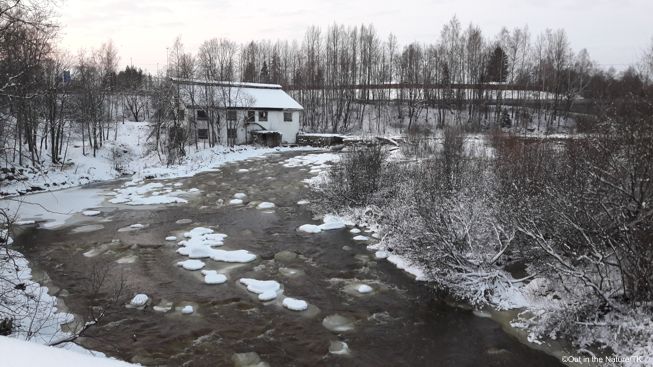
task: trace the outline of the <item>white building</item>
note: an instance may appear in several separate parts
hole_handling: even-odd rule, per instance
[[[299,126],[299,119],[303,107],[284,91],[280,85],[272,84],[225,82],[192,80],[172,78],[179,97],[179,107],[183,112],[186,123],[196,132],[195,136],[199,141],[208,140],[229,144],[245,144],[257,142],[266,145],[295,144]]]

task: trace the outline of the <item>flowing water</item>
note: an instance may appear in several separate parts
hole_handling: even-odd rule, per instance
[[[311,193],[301,180],[312,176],[306,167],[287,168],[280,163],[299,152],[268,156],[223,166],[217,171],[172,181],[182,183],[184,188],[199,188],[201,192],[190,197],[189,204],[133,207],[104,203],[101,216],[94,217],[76,216],[57,229],[27,229],[17,239],[20,247],[37,271],[47,274],[49,287],[74,314],[85,314],[90,300],[87,277],[96,263],[113,264],[115,273],[122,273],[133,291],[146,294],[152,299],[146,309],[122,308],[107,317],[80,341],[83,345],[121,359],[146,365],[229,366],[233,365],[316,366],[559,366],[558,359],[530,348],[502,330],[502,326],[490,319],[475,316],[470,309],[450,306],[436,298],[429,288],[384,260],[378,260],[345,229],[312,234],[301,233],[296,230],[301,224],[316,223],[308,207],[297,205],[297,200],[310,199]],[[168,236],[177,236],[197,226],[209,226],[228,236],[222,249],[245,249],[258,255],[256,261],[245,264],[224,264],[206,258],[207,268],[226,273],[228,280],[225,284],[206,285],[199,273],[182,269],[175,263],[186,258],[176,253],[177,243],[164,240]],[[244,277],[281,282],[284,295],[309,302],[308,310],[299,312],[288,310],[281,305],[282,296],[271,302],[261,302],[237,281]],[[238,192],[246,193],[245,206],[224,205]],[[277,205],[273,210],[259,210],[247,203],[266,200]],[[176,308],[191,304],[196,312],[190,315],[181,314]],[[360,283],[373,287],[372,293],[361,294],[355,290]],[[170,312],[156,312],[152,305],[171,305]],[[145,229],[124,230],[133,223],[145,224]],[[103,190],[118,187],[117,182],[96,187]]]

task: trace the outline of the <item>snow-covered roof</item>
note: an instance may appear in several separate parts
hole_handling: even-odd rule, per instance
[[[205,107],[211,106],[219,108],[275,109],[290,110],[303,110],[302,106],[283,90],[281,85],[273,84],[233,82],[182,79],[176,78],[171,78],[174,83],[178,84],[181,101],[187,106],[198,107],[200,106]]]

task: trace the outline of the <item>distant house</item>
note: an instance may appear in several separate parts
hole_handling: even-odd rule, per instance
[[[179,107],[183,112],[185,122],[195,128],[197,140],[210,140],[230,144],[239,144],[258,143],[270,146],[285,144],[295,144],[299,126],[299,120],[303,107],[284,91],[280,85],[272,84],[225,82],[171,78],[178,92]]]

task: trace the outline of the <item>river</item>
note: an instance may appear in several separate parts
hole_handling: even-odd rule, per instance
[[[77,214],[55,229],[25,228],[16,239],[17,247],[31,263],[37,273],[47,274],[47,284],[72,313],[85,315],[93,297],[88,292],[88,276],[97,264],[112,264],[113,274],[123,274],[132,292],[146,293],[151,303],[143,309],[119,307],[78,341],[84,346],[117,358],[146,365],[189,366],[232,366],[237,359],[241,365],[302,366],[558,366],[559,359],[529,347],[505,332],[500,324],[488,318],[477,317],[468,308],[451,306],[439,299],[428,287],[384,260],[378,260],[346,229],[310,234],[298,232],[297,227],[309,223],[317,223],[308,207],[296,204],[299,200],[311,198],[311,192],[301,180],[312,176],[307,167],[285,167],[282,163],[288,158],[306,153],[291,152],[226,165],[217,170],[186,178],[164,181],[185,188],[198,188],[200,193],[188,196],[187,204],[130,207],[103,201],[100,216],[86,217]],[[164,240],[168,236],[182,237],[183,233],[201,225],[228,235],[222,249],[245,249],[257,255],[257,260],[244,264],[229,264],[206,259],[206,268],[225,273],[228,279],[224,284],[207,285],[199,272],[182,269],[176,262],[187,259],[177,253],[177,243]],[[291,311],[281,305],[282,296],[264,303],[238,282],[240,278],[275,280],[283,285],[283,294],[309,302],[307,311]],[[228,205],[228,201],[238,192],[247,193],[245,205]],[[260,210],[247,203],[257,201],[273,202],[276,206],[273,210]],[[171,302],[174,308],[170,312],[156,312],[152,306]],[[121,186],[120,182],[98,185],[93,189],[107,191]],[[195,311],[188,316],[174,309],[191,304]],[[356,287],[361,284],[372,286],[372,293],[358,293]],[[144,228],[124,230],[134,223],[144,224]]]

